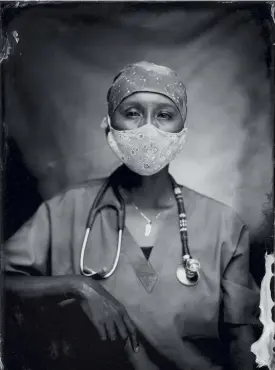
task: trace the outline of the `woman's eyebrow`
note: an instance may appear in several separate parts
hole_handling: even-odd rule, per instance
[[[169,107],[170,108],[177,109],[175,105],[173,103],[165,102],[161,102],[163,103],[158,103],[159,106],[164,107]]]
[[[149,103],[145,102],[133,101],[128,101],[130,102],[126,102],[120,105],[120,109],[122,110],[126,110],[131,108],[144,109],[144,107]],[[155,109],[159,109],[166,108],[172,109],[173,111],[177,111],[177,107],[174,106],[173,103],[165,102],[151,102],[150,105],[151,106]]]
[[[134,101],[132,102],[126,102],[123,104],[121,104],[121,107],[123,110],[128,109],[133,107],[138,108],[144,107],[143,106],[140,102]]]
[[[165,109],[163,108],[173,110],[174,112],[178,111],[177,107],[172,104],[168,103],[160,103],[156,105],[155,108],[156,109]]]

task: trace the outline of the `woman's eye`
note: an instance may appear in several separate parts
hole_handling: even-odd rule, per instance
[[[136,111],[129,111],[127,112],[126,113],[126,117],[131,118],[139,117],[141,115]]]
[[[163,119],[170,119],[172,118],[172,114],[168,112],[161,112],[158,114],[158,118]]]

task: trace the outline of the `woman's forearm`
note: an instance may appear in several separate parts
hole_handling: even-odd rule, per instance
[[[125,309],[108,291],[103,288],[99,282],[87,277],[76,275],[67,275],[69,276],[47,277],[15,276],[6,276],[4,282],[6,293],[24,302],[29,301],[31,305],[35,302],[42,303],[43,307],[56,304],[66,304],[68,301],[78,299],[79,305],[87,316],[90,321],[94,326],[102,340],[110,339],[115,340],[118,334],[120,338],[126,341],[129,336],[134,352],[138,352],[138,347],[137,328]],[[11,309],[14,303],[13,298],[10,302]]]
[[[85,284],[91,285],[93,283],[83,276],[71,275],[66,276],[46,277],[20,276],[6,276],[4,279],[5,292],[10,295],[23,299],[43,299],[43,301],[51,303],[56,301],[60,302],[69,299],[80,298]]]

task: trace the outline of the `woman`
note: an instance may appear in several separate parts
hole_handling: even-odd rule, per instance
[[[58,368],[99,369],[115,369],[127,358],[127,367],[140,370],[171,369],[197,370],[252,369],[254,360],[250,352],[250,346],[254,340],[251,329],[258,308],[258,297],[249,274],[249,249],[247,228],[233,210],[220,203],[183,186],[177,186],[168,171],[168,165],[184,145],[187,102],[185,87],[174,72],[168,68],[145,62],[141,62],[126,67],[117,75],[108,93],[108,115],[105,121],[105,126],[108,143],[123,164],[111,177],[106,191],[100,204],[125,204],[126,216],[119,261],[113,274],[104,280],[87,276],[93,269],[106,275],[115,258],[117,241],[117,219],[112,209],[102,210],[96,219],[85,250],[84,259],[81,259],[81,249],[90,210],[100,188],[88,184],[68,190],[41,205],[34,217],[5,245],[6,290],[14,296],[31,300],[43,300],[46,305],[53,303],[61,312],[59,324],[63,319],[62,338],[73,338],[68,350],[70,361]],[[187,234],[188,230],[188,243],[194,262],[194,271],[184,278],[184,269],[177,270],[186,251]],[[97,361],[101,347],[107,362]],[[186,280],[194,284],[185,286]],[[184,217],[186,211],[187,229]],[[80,308],[87,316],[81,315]],[[201,266],[199,273],[197,260]],[[119,353],[121,357],[112,356]]]

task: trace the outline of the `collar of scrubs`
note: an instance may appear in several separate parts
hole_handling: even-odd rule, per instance
[[[126,223],[123,235],[121,252],[125,254],[130,262],[134,270],[136,275],[148,293],[152,292],[154,287],[158,280],[159,276],[165,265],[170,259],[170,254],[176,252],[178,255],[178,263],[180,264],[182,256],[182,247],[180,238],[178,212],[177,205],[176,203],[168,212],[163,225],[158,234],[149,258],[147,259],[139,245],[137,244],[128,228]],[[187,216],[189,216],[191,210],[186,200],[185,203]],[[184,187],[180,186],[182,190],[184,199]],[[176,273],[176,267],[175,269],[175,275]]]
[[[151,252],[150,259],[146,259],[143,252],[134,240],[126,225],[124,232],[122,243],[122,248],[121,252],[127,256],[134,270],[136,275],[148,293],[152,292],[164,265],[169,258],[172,246],[177,247],[180,261],[181,255],[181,244],[179,231],[177,209],[176,207],[172,207],[165,220],[165,224],[158,234],[155,243],[154,247]],[[171,236],[174,235],[172,242],[171,240]]]
[[[139,245],[136,243],[126,225],[123,233],[120,260],[116,272],[108,280],[107,284],[111,284],[117,274],[120,276],[120,269],[124,263],[131,265],[132,270],[140,282],[148,293],[152,292],[161,274],[165,274],[167,270],[174,271],[175,277],[177,266],[181,263],[182,253],[182,247],[180,238],[178,212],[176,204],[167,213],[164,224],[157,236],[149,259],[147,260]],[[94,269],[105,266],[111,265],[116,251],[115,247],[117,238],[117,220],[113,212],[104,211],[103,213],[94,224],[94,230],[91,234],[91,239],[89,243],[91,247],[87,248],[86,257],[87,265]],[[112,203],[119,207],[120,205],[111,187],[106,192],[101,202],[102,204],[107,203]],[[194,209],[187,199],[186,206],[187,217],[190,217],[190,213]],[[173,257],[177,265],[170,266]],[[183,197],[186,189],[183,186]],[[98,248],[99,244],[103,247]]]

